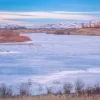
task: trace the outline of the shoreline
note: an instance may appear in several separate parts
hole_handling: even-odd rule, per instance
[[[15,31],[19,33],[20,34],[30,33],[28,34],[33,33],[42,33],[51,34],[55,34],[60,35],[58,34],[63,35],[81,35],[94,36],[100,36],[100,28],[71,28],[67,29],[65,28],[55,29],[57,28],[54,29],[50,28],[52,29],[47,28],[49,29],[45,28],[37,28],[33,29],[19,29]]]
[[[11,46],[19,45],[24,46],[42,46],[42,45],[30,43],[25,43],[27,44],[23,43],[24,44],[18,43],[11,43],[13,44],[9,43],[0,43],[0,45],[4,45]]]
[[[63,29],[65,28],[61,29],[63,28],[58,29],[54,29],[50,28],[52,29],[42,28],[39,28],[35,29],[16,29],[18,30],[10,29],[0,29],[0,43],[8,43],[23,42],[32,41],[31,38],[30,38],[27,36],[23,36],[23,34],[31,34],[38,33],[36,34],[41,33],[41,34],[44,33],[48,34],[63,35],[76,35],[91,36],[100,36],[100,28],[75,28]]]

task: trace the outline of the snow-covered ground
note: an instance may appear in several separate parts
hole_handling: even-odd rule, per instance
[[[81,28],[81,23],[61,23],[59,24],[33,24],[27,25],[29,24],[24,25],[20,25],[6,24],[2,24],[1,23],[0,28],[13,28],[11,29],[16,28],[24,27],[29,28]]]

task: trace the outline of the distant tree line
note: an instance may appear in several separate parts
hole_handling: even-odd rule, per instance
[[[100,21],[93,23],[91,21],[88,23],[81,23],[81,27],[84,28],[100,28]]]

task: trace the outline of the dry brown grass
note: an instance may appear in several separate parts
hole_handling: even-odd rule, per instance
[[[6,98],[1,98],[0,100],[100,100],[100,96],[84,96],[76,97],[78,96],[72,97],[64,95],[57,96],[53,95],[43,95],[45,96],[40,96],[26,97],[20,97]]]

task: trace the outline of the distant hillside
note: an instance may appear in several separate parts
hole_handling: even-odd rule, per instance
[[[100,21],[91,21],[89,22],[83,22],[85,23],[81,22],[79,23],[78,21],[77,23],[69,22],[62,23],[56,24],[40,24],[36,25],[38,24],[34,24],[28,25],[29,24],[24,25],[20,25],[10,24],[1,24],[0,27],[2,29],[16,29],[14,30],[21,29],[30,29],[43,28],[52,29],[52,28],[56,29],[65,28],[63,29],[74,28],[100,28]]]

